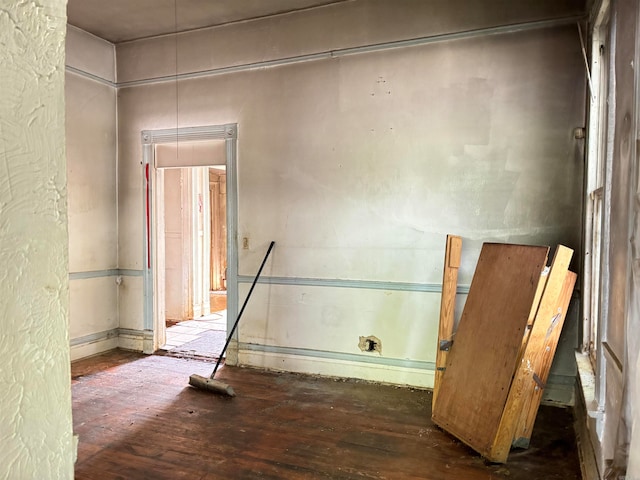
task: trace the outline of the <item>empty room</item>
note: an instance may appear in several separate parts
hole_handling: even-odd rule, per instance
[[[0,479],[34,479],[513,479],[640,480],[640,293],[638,132],[640,128],[640,2],[613,0],[131,0],[0,1],[0,255],[5,273],[1,293]]]

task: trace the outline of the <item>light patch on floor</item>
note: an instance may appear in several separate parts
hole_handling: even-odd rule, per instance
[[[167,328],[166,335],[166,343],[160,349],[169,352],[176,350],[188,343],[192,342],[201,338],[211,331],[226,332],[227,320],[227,311],[223,310],[196,319],[184,321]]]

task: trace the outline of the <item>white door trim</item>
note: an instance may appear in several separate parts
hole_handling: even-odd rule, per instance
[[[143,346],[145,353],[152,353],[164,344],[164,301],[164,286],[160,287],[158,254],[159,236],[159,224],[156,199],[161,190],[157,184],[157,171],[155,159],[155,146],[159,144],[191,141],[225,139],[226,152],[227,226],[227,326],[229,332],[238,311],[238,255],[237,234],[238,212],[237,159],[237,124],[219,125],[142,131],[143,169],[143,274],[143,330],[153,332],[153,344]]]

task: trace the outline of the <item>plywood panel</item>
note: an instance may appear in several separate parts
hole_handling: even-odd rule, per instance
[[[480,255],[467,300],[448,360],[433,413],[433,421],[478,451],[488,451],[493,443],[506,401],[524,333],[541,275],[547,259],[549,247],[497,244],[484,244]]]

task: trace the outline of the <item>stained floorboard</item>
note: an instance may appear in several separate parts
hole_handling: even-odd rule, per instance
[[[74,428],[80,439],[76,472],[76,480],[147,479],[178,479],[201,480],[228,479],[423,479],[427,480],[494,479],[525,480],[580,479],[580,471],[570,410],[551,407],[541,407],[529,450],[513,451],[506,465],[488,464],[474,452],[431,422],[431,393],[427,391],[372,384],[353,380],[344,381],[292,374],[228,367],[221,369],[218,378],[233,385],[238,395],[233,399],[199,391],[188,386],[188,376],[193,373],[207,375],[212,369],[212,363],[164,356],[143,356],[132,352],[114,351],[72,364]]]

